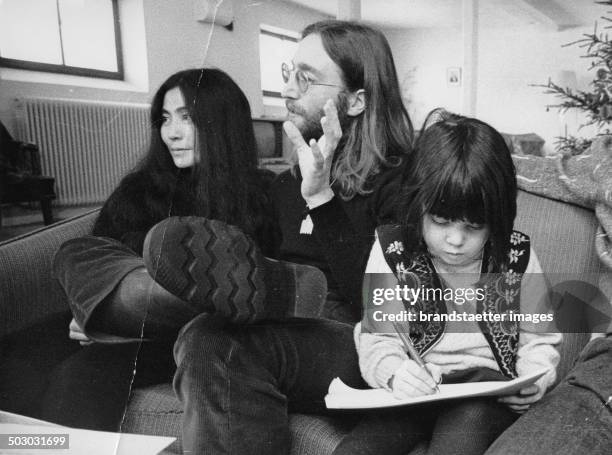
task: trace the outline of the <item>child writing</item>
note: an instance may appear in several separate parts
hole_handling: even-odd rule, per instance
[[[429,441],[428,453],[482,454],[496,437],[522,413],[539,400],[555,380],[559,354],[553,346],[561,341],[560,333],[541,333],[536,324],[516,321],[508,315],[520,313],[546,295],[546,286],[539,263],[526,235],[513,230],[517,192],[514,168],[510,153],[501,135],[486,123],[437,109],[429,115],[413,156],[406,169],[399,214],[402,225],[379,226],[366,271],[382,279],[389,289],[405,284],[423,291],[418,297],[387,302],[378,308],[388,315],[410,312],[430,316],[400,322],[401,330],[408,334],[426,364],[426,370],[410,358],[393,325],[379,323],[366,308],[362,322],[355,327],[355,338],[362,375],[370,387],[387,389],[399,398],[436,393],[437,384],[442,378],[445,383],[504,380],[546,369],[546,374],[516,395],[444,401],[369,414],[340,443],[334,454],[377,453],[407,453],[422,440]],[[482,316],[460,321],[442,317],[453,312]],[[453,292],[462,299],[443,297],[453,294],[429,292],[435,289]],[[506,314],[503,320],[483,317],[487,314]]]

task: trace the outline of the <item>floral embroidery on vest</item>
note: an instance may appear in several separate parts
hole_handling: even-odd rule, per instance
[[[510,237],[509,268],[506,272],[488,275],[490,279],[486,284],[485,299],[477,301],[476,312],[481,313],[489,312],[499,314],[513,312],[520,313],[520,287],[523,274],[529,261],[529,237],[515,230]],[[399,284],[404,284],[414,288],[443,289],[442,284],[429,256],[423,253],[411,258],[406,251],[402,240],[404,232],[400,225],[387,225],[376,228],[385,259],[397,278]],[[479,321],[479,326],[492,351],[502,373],[511,379],[517,376],[515,368],[519,334],[518,321]],[[442,336],[446,325],[443,320],[432,318],[431,321],[410,324],[410,335],[418,351],[423,354],[433,347]],[[412,313],[442,314],[447,312],[445,300],[429,300],[422,298],[413,303],[404,302],[405,309]],[[492,257],[485,251],[481,273],[493,271]]]

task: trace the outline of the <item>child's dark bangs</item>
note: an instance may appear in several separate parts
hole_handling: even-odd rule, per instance
[[[465,220],[471,223],[478,224],[484,224],[486,220],[484,196],[480,187],[471,184],[460,179],[450,179],[447,183],[439,188],[436,195],[431,199],[431,205],[428,211],[430,214],[450,220]]]

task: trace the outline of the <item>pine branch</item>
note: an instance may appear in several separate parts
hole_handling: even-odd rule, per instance
[[[610,105],[610,96],[606,94],[601,94],[597,96],[592,93],[578,90],[574,91],[569,88],[565,88],[558,85],[551,81],[544,85],[540,84],[534,86],[546,89],[543,93],[554,96],[562,100],[560,103],[547,105],[547,108],[555,108],[563,113],[573,109],[578,109],[587,112],[588,120],[581,127],[594,124],[600,127],[606,125],[611,118],[612,114],[612,110],[609,112],[603,108]]]
[[[600,131],[612,123],[612,43],[607,33],[598,30],[598,23],[595,22],[593,32],[584,34],[581,38],[562,46],[576,46],[584,50],[582,57],[590,60],[589,71],[594,70],[595,76],[589,85],[589,91],[573,90],[568,87],[563,87],[550,80],[544,85],[534,85],[544,89],[545,94],[554,96],[560,101],[555,104],[548,105],[547,109],[552,107],[556,108],[561,112],[576,109],[586,114],[586,120],[579,128],[594,124]],[[590,140],[566,135],[557,139],[555,143],[557,151],[565,152],[580,153],[590,145]],[[612,29],[612,18],[602,15],[601,19],[604,24],[603,30]],[[597,4],[612,6],[612,0],[594,2]]]
[[[592,140],[573,136],[560,136],[556,137],[554,143],[556,151],[565,154],[578,155],[588,149],[592,143]]]

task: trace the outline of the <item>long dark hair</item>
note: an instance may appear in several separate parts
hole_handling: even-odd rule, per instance
[[[366,96],[366,107],[363,113],[353,118],[334,157],[331,177],[340,187],[340,195],[349,200],[356,194],[368,193],[367,183],[369,178],[379,172],[382,166],[398,165],[402,156],[412,151],[413,127],[409,116],[403,104],[393,57],[387,40],[381,32],[365,25],[349,21],[327,20],[308,25],[302,32],[303,37],[313,34],[319,35],[327,54],[340,67],[347,90],[353,92],[363,88]]]
[[[151,132],[148,152],[134,170],[125,176],[103,209],[94,229],[94,234],[105,235],[123,240],[125,235],[132,231],[145,231],[169,215],[193,215],[217,219],[239,226],[247,232],[253,234],[261,223],[262,213],[267,202],[259,181],[256,146],[252,125],[250,106],[243,92],[227,74],[217,69],[190,69],[173,74],[160,86],[152,100],[150,116]],[[176,167],[160,133],[164,98],[168,90],[179,88],[194,125],[196,133],[195,145],[196,165],[181,170]]]
[[[439,109],[431,112],[425,121],[422,132],[417,141],[414,153],[406,167],[399,215],[408,233],[407,240],[414,243],[408,247],[413,251],[423,251],[422,218],[427,213],[451,220],[466,220],[473,223],[486,224],[491,228],[488,247],[497,269],[502,270],[508,266],[508,247],[516,212],[516,202],[517,190],[514,165],[508,148],[502,136],[491,126],[479,120],[461,116]]]

